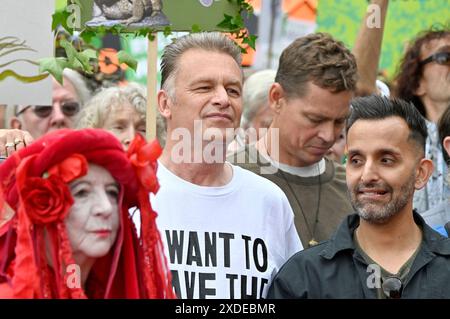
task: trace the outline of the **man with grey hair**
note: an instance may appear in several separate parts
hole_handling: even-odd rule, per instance
[[[166,144],[159,162],[157,174],[161,188],[152,200],[152,205],[159,215],[157,221],[166,249],[172,273],[175,291],[180,298],[260,298],[265,296],[273,276],[288,258],[302,247],[294,226],[292,210],[284,193],[271,182],[225,161],[227,142],[239,125],[242,108],[242,83],[241,56],[240,51],[233,41],[222,33],[194,33],[181,37],[165,48],[161,63],[162,75],[161,89],[157,96],[158,107],[167,124]]]
[[[75,125],[76,118],[82,106],[90,97],[90,93],[81,75],[75,71],[66,68],[63,73],[63,85],[59,84],[53,77],[52,82],[53,87],[52,94],[53,105],[37,105],[15,106],[15,115],[10,120],[10,125],[11,129],[0,130],[0,156],[9,156],[15,151],[23,147],[50,131],[63,128],[73,128]]]
[[[53,106],[40,106],[34,105],[22,106],[18,106],[14,117],[10,119],[10,124],[11,128],[25,130],[29,132],[35,140],[51,130],[62,128],[70,128],[74,127],[75,117],[80,110],[82,105],[86,102],[90,95],[86,85],[81,76],[75,71],[66,68],[63,73],[63,85],[59,84],[53,77],[52,82],[53,87],[52,96]]]

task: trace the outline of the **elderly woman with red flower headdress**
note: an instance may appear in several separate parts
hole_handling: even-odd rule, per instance
[[[155,222],[156,215],[149,202],[148,192],[157,192],[158,186],[155,174],[156,160],[161,152],[158,142],[147,145],[141,135],[137,136],[126,153],[117,139],[105,130],[87,129],[78,131],[62,130],[46,135],[27,147],[17,152],[0,166],[0,220],[9,220],[0,225],[0,298],[174,298],[174,294],[171,285],[170,272],[167,267],[160,238]],[[141,212],[141,239],[137,238],[136,231],[128,213],[128,208],[138,206]],[[6,217],[12,212],[14,217]]]

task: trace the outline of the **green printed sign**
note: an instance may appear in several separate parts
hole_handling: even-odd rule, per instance
[[[380,66],[380,70],[385,70],[389,78],[393,78],[397,66],[400,60],[408,41],[414,38],[416,34],[422,30],[430,29],[433,26],[441,26],[449,24],[450,8],[448,0],[391,0],[389,4],[387,18],[384,33]],[[350,47],[353,47],[357,35],[368,4],[367,1],[341,0],[340,1],[330,0],[320,0],[318,8],[317,23],[319,27],[317,31],[329,33]]]
[[[233,17],[238,16],[239,8],[236,1],[222,0],[137,0],[133,1],[127,0],[80,0],[71,2],[76,4],[77,1],[81,4],[81,13],[80,28],[89,27],[110,27],[121,24],[125,29],[121,31],[129,31],[133,32],[140,29],[147,28],[163,31],[169,27],[171,31],[190,31],[194,30],[213,31],[220,31],[224,30],[217,26],[219,22],[223,20],[225,14]]]

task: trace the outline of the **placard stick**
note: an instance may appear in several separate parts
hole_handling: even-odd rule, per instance
[[[153,140],[156,136],[156,119],[157,91],[157,64],[158,48],[157,33],[154,33],[154,37],[153,41],[148,40],[147,63],[147,101],[146,124],[146,136],[148,141]]]

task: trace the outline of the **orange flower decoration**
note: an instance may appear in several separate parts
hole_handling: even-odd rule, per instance
[[[117,55],[118,51],[112,48],[104,48],[100,50],[98,60],[99,67],[101,72],[105,74],[112,74],[116,73],[119,69],[126,70],[127,66],[127,65],[123,63],[121,64],[120,65],[119,60]]]

